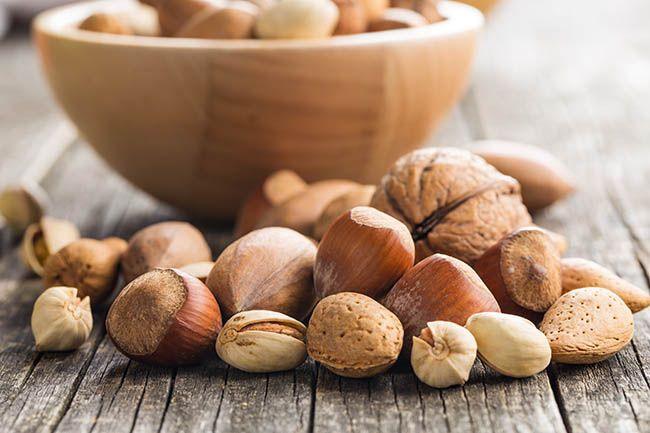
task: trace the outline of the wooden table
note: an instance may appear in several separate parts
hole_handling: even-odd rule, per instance
[[[477,362],[467,385],[440,391],[423,386],[410,372],[392,372],[367,381],[341,379],[310,362],[290,373],[251,376],[229,368],[215,358],[196,368],[164,369],[137,364],[119,354],[106,336],[103,324],[104,310],[96,311],[94,330],[89,340],[76,353],[35,353],[29,323],[33,301],[42,289],[40,281],[23,269],[17,253],[17,239],[3,229],[0,247],[0,431],[137,432],[208,431],[321,432],[408,431],[581,432],[650,431],[650,312],[636,315],[634,342],[610,360],[591,366],[552,365],[546,372],[525,380],[505,379]],[[459,107],[452,113],[431,143],[462,146],[474,138],[505,138],[538,144],[551,150],[570,166],[580,182],[580,190],[574,197],[536,216],[536,222],[567,235],[571,242],[570,253],[601,262],[646,289],[650,278],[650,4],[647,0],[610,1],[604,0],[508,0],[491,16],[483,36],[472,85]],[[43,83],[26,34],[14,34],[0,45],[0,187],[21,177],[45,174],[42,183],[53,199],[52,213],[76,221],[85,236],[129,235],[148,223],[185,216],[135,190],[108,169],[85,144],[69,139],[61,113],[54,106]],[[231,227],[196,222],[208,235],[216,254],[228,243]]]

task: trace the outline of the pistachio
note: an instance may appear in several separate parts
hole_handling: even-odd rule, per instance
[[[476,357],[477,343],[469,331],[456,323],[443,321],[434,321],[427,324],[418,337],[414,336],[411,357],[411,364],[417,377],[423,382],[430,386],[437,388],[444,388],[455,385],[463,385],[467,380]]]
[[[9,226],[16,232],[22,232],[30,225],[39,221],[43,214],[43,209],[48,201],[47,193],[37,184],[33,183],[26,183],[21,185],[11,186],[5,189],[0,195],[0,212]]]
[[[90,305],[90,301],[88,297],[81,299],[77,296],[77,288],[57,286],[49,288],[41,294],[35,302],[31,320],[31,325],[36,345],[36,351],[66,351],[78,348],[89,337],[93,322]]]
[[[465,326],[476,339],[479,357],[491,368],[504,375],[512,377],[526,377],[534,375],[542,371],[549,365],[551,358],[551,348],[545,335],[535,327],[533,323],[526,319],[515,315],[491,312],[483,312],[472,315],[468,320]]]
[[[265,373],[289,370],[297,367],[303,363],[307,356],[305,341],[306,327],[300,322],[284,314],[265,310],[251,310],[236,314],[225,324],[217,339],[216,350],[221,359],[237,369],[253,373]]]
[[[44,264],[48,257],[75,240],[79,239],[80,235],[78,230],[75,225],[68,221],[49,217],[42,217],[38,223],[31,224],[27,229],[23,237],[21,248],[21,255],[26,265],[39,276],[43,276],[44,272]]]

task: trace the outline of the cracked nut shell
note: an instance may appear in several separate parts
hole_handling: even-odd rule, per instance
[[[40,276],[43,276],[44,270],[44,264],[49,256],[57,252],[62,248],[80,237],[80,233],[75,225],[68,221],[50,217],[42,217],[38,223],[31,224],[26,230],[23,237],[21,245],[21,256],[25,264],[35,273]]]
[[[420,380],[430,386],[437,388],[444,388],[456,385],[462,385],[468,380],[470,372],[476,358],[477,346],[475,339],[469,331],[456,323],[443,321],[429,322],[419,335],[413,337],[413,345],[411,355],[411,364],[416,375]]]
[[[113,238],[106,241],[102,241],[91,239],[80,239],[69,244],[48,258],[45,263],[44,270],[43,283],[46,288],[54,286],[63,286],[76,287],[81,298],[88,296],[93,305],[101,303],[113,290],[117,281],[119,264],[123,246]]]
[[[307,349],[310,356],[334,373],[342,376],[355,378],[370,377],[385,371],[396,362],[402,347],[403,337],[403,328],[397,317],[373,299],[361,294],[346,292],[328,296],[318,303],[311,317],[307,331]]]
[[[416,245],[416,261],[435,253],[443,253],[469,263],[477,258],[504,236],[517,228],[531,223],[531,218],[521,200],[519,183],[511,177],[503,175],[481,158],[461,149],[449,148],[430,148],[414,151],[400,158],[383,178],[371,202],[372,206],[397,218],[409,228]]]
[[[610,357],[619,351],[631,341],[634,331],[634,325],[632,313],[620,297],[607,289],[595,287],[587,287],[573,290],[561,296],[556,302],[546,313],[540,327],[541,331],[545,334],[549,341],[552,352],[552,358],[554,362],[573,364],[587,364],[599,362]]]
[[[266,373],[284,371],[294,369],[303,363],[307,356],[305,340],[306,327],[300,322],[284,314],[271,311],[259,310],[252,310],[236,314],[226,322],[217,339],[216,350],[222,360],[236,368],[250,373]]]
[[[382,212],[370,207],[356,207],[340,216],[325,234],[319,246],[314,266],[314,286],[320,298],[339,292],[358,292],[376,299],[384,295],[405,272],[413,266],[415,253],[412,239],[408,230],[401,222]]]
[[[106,330],[116,347],[126,356],[137,361],[159,365],[174,366],[198,363],[207,351],[213,348],[222,324],[219,305],[207,287],[197,279],[181,271],[174,269],[155,269],[140,276],[130,283],[121,291],[112,304],[106,318]]]
[[[316,255],[316,246],[310,239],[291,229],[280,227],[270,227],[251,232],[228,246],[218,258],[207,279],[207,285],[217,299],[225,318],[242,311],[256,309],[276,311],[303,320],[317,302],[313,286],[313,268]]]
[[[46,192],[37,183],[28,182],[23,184],[14,186],[7,187],[0,195],[0,212],[9,226],[16,232],[21,233],[30,225],[38,222],[43,215],[45,207],[49,200]]]
[[[127,249],[122,256],[121,263],[125,280],[127,283],[139,276],[155,268],[178,268],[193,263],[204,261],[210,261],[212,257],[210,248],[201,232],[189,223],[174,221],[169,221],[152,225],[138,231],[131,237]]]
[[[543,314],[561,295],[562,290],[561,285],[560,256],[552,239],[544,230],[533,227],[524,227],[507,235],[488,250],[472,264],[474,269],[495,297],[503,313],[518,315],[537,323],[541,321]]]
[[[500,311],[499,306],[493,295],[470,266],[459,260],[440,254],[435,254],[422,261],[405,273],[383,299],[382,304],[395,313],[403,325],[405,336],[404,353],[409,356],[413,336],[417,336],[429,321],[450,321],[463,326],[473,313],[488,311]]]

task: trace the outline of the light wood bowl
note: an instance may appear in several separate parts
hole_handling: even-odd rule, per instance
[[[73,4],[44,12],[35,20],[34,34],[42,65],[55,97],[89,143],[117,171],[140,188],[165,201],[200,216],[223,219],[232,218],[246,194],[269,173],[280,168],[292,168],[309,181],[328,178],[347,178],[366,183],[376,183],[397,157],[421,145],[464,91],[483,18],[478,10],[459,3],[443,2],[440,7],[447,20],[426,27],[336,37],[324,40],[281,41],[261,40],[204,40],[111,35],[77,30],[76,25],[92,12],[122,13],[138,6],[133,2],[112,1]]]

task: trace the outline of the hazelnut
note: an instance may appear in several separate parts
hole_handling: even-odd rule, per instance
[[[311,317],[307,331],[307,349],[310,356],[334,373],[342,376],[357,378],[369,377],[382,373],[395,363],[402,347],[403,337],[402,326],[396,316],[373,299],[361,294],[344,292],[326,297],[318,303]]]
[[[365,32],[368,25],[368,20],[362,0],[333,0],[339,11],[339,18],[338,23],[334,31],[334,35],[355,34]]]
[[[391,8],[400,8],[409,9],[419,13],[426,19],[428,23],[436,23],[445,19],[439,14],[438,8],[439,0],[391,0]]]
[[[575,189],[575,182],[569,170],[561,161],[545,150],[535,146],[499,140],[485,140],[474,143],[471,149],[473,153],[483,158],[501,172],[516,179],[521,185],[521,194],[523,198],[523,203],[532,211],[538,210],[548,206],[572,193]]]
[[[269,175],[259,187],[252,193],[248,197],[239,211],[235,225],[234,234],[236,238],[240,237],[253,230],[257,224],[262,215],[272,208],[279,205],[307,188],[306,182],[298,175],[294,172],[289,170],[280,170]]]
[[[462,385],[468,380],[470,372],[475,360],[477,351],[477,344],[471,333],[463,327],[455,323],[443,321],[428,322],[426,327],[421,331],[420,336],[414,336],[411,357],[411,364],[416,375],[420,380],[430,386],[437,388],[444,388],[456,385]]]
[[[111,306],[106,319],[106,330],[117,348],[128,357],[134,360],[152,364],[171,366],[197,363],[204,354],[213,347],[222,323],[219,306],[208,288],[196,278],[175,269],[155,269],[140,276],[127,285],[119,294]]]
[[[21,256],[26,265],[35,273],[40,276],[43,276],[44,270],[43,266],[45,262],[50,255],[55,253],[68,244],[80,238],[79,231],[75,225],[68,221],[49,217],[42,217],[39,222],[29,225],[24,234],[21,245]]]
[[[435,254],[422,261],[406,272],[381,302],[399,318],[404,327],[405,337],[405,355],[409,355],[412,337],[418,335],[429,321],[449,321],[464,326],[466,321],[472,314],[487,311],[500,311],[498,304],[494,297],[471,267],[457,259],[441,254]]]
[[[478,351],[478,355],[489,367],[506,376],[519,378],[532,376],[544,370],[549,364],[551,360],[551,349],[548,341],[543,333],[537,329],[533,323],[526,319],[519,316],[492,312],[485,312],[472,315],[467,322],[466,327],[472,334],[476,340]]]
[[[561,296],[551,308],[547,311],[539,328],[549,339],[553,362],[573,364],[589,364],[599,362],[612,356],[626,346],[632,339],[634,332],[634,322],[632,313],[619,296],[608,290],[596,287],[587,287],[573,290]]]
[[[630,309],[634,313],[641,311],[650,305],[650,295],[644,290],[616,275],[615,273],[596,263],[582,258],[565,258],[561,260],[562,292],[566,293],[579,288],[588,287],[600,287],[608,290],[614,293],[621,298]]]
[[[219,335],[216,344],[216,350],[220,358],[234,367],[244,371],[255,373],[263,373],[276,372],[294,369],[303,363],[307,356],[305,340],[306,327],[300,322],[288,316],[276,312],[260,310],[240,312],[227,321]]]
[[[331,36],[337,24],[339,13],[335,4],[329,0],[281,0],[261,13],[255,26],[255,34],[262,39],[300,39],[323,38]]]
[[[66,351],[76,349],[88,339],[93,325],[93,321],[89,299],[87,297],[82,299],[77,296],[77,289],[70,287],[51,287],[44,291],[36,300],[31,318],[31,326],[35,341],[37,351]]]
[[[314,227],[313,236],[316,240],[320,240],[323,236],[325,232],[336,219],[342,214],[357,206],[368,206],[376,189],[375,185],[358,185],[347,192],[339,196],[328,203],[315,223]]]
[[[389,6],[389,0],[361,0],[362,5],[366,13],[365,13],[368,20],[373,20],[379,18],[382,14]]]
[[[208,275],[214,266],[214,262],[210,261],[204,262],[198,262],[183,266],[178,269],[198,279],[204,283],[206,283]]]
[[[361,206],[356,207],[340,216],[325,234],[319,246],[314,266],[314,285],[318,296],[323,297],[340,292],[359,292],[376,299],[384,295],[405,272],[413,266],[415,253],[414,245],[407,228],[400,222],[394,218],[373,208]]]
[[[259,13],[259,8],[250,1],[230,1],[226,6],[219,8],[207,8],[196,14],[186,22],[176,34],[177,37],[209,39],[247,39],[252,37],[254,24]]]
[[[158,15],[159,24],[162,36],[174,36],[192,17],[206,9],[218,9],[224,7],[227,2],[224,0],[148,0],[143,2],[156,8]]]
[[[60,286],[67,286],[76,287],[81,298],[88,296],[94,305],[101,303],[112,291],[116,284],[121,253],[120,249],[116,249],[112,241],[105,242],[92,239],[80,239],[69,244],[47,259],[44,268],[43,283],[45,287]]]
[[[400,29],[424,26],[428,24],[426,18],[417,12],[409,9],[397,8],[388,8],[378,17],[370,21],[368,27],[369,32]]]
[[[113,34],[129,35],[133,34],[133,30],[124,22],[115,16],[103,13],[96,13],[91,15],[81,22],[78,29],[89,31]]]
[[[276,311],[300,319],[305,318],[314,306],[316,298],[313,286],[313,267],[316,254],[316,247],[310,239],[290,229],[278,227],[271,227],[254,231],[235,241],[224,250],[217,260],[207,279],[207,285],[217,299],[225,317],[229,317],[239,312],[256,309]]]
[[[257,228],[276,226],[287,227],[309,236],[313,233],[315,224],[325,208],[332,200],[360,185],[354,182],[343,180],[325,180],[310,184],[304,191],[290,198],[278,206],[271,209],[264,214],[257,223]]]
[[[495,297],[502,312],[522,316],[536,323],[541,321],[543,314],[561,295],[560,257],[552,240],[545,231],[532,227],[527,227],[516,230],[507,235],[487,251],[473,263],[473,268]]]
[[[43,215],[43,210],[49,200],[47,194],[38,184],[32,183],[25,183],[20,185],[7,187],[0,195],[0,212],[9,226],[15,231],[21,233],[30,225],[38,222]]]
[[[128,247],[121,260],[124,276],[127,283],[133,280],[138,276],[155,268],[180,267],[193,263],[211,260],[211,251],[203,235],[193,226],[184,222],[170,221],[152,225],[140,230],[131,237]]]
[[[519,184],[513,178],[503,175],[482,159],[465,150],[453,148],[428,148],[414,151],[400,158],[383,178],[371,202],[372,206],[397,218],[409,228],[416,245],[416,261],[435,253],[443,253],[470,263],[507,234],[520,226],[530,225],[531,218],[521,200]]]

